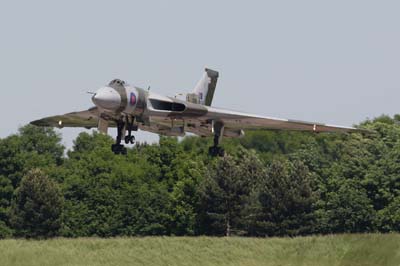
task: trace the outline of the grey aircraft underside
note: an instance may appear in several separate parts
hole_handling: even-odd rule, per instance
[[[310,131],[315,132],[336,132],[343,133],[364,131],[356,128],[330,125],[318,123],[268,117],[261,116],[212,107],[211,105],[219,75],[217,71],[206,68],[204,74],[196,85],[193,92],[186,95],[186,101],[180,100],[174,97],[167,97],[130,85],[119,79],[112,80],[108,85],[101,88],[91,97],[95,106],[87,110],[49,117],[31,122],[33,125],[49,127],[71,127],[96,128],[103,133],[107,133],[109,127],[117,127],[116,143],[112,145],[112,151],[116,154],[126,154],[126,149],[121,143],[134,143],[134,137],[132,131],[142,130],[169,136],[184,136],[186,131],[203,137],[214,136],[214,144],[209,151],[212,156],[218,155],[223,156],[224,150],[218,145],[223,137],[239,137],[244,136],[244,129],[264,129]]]

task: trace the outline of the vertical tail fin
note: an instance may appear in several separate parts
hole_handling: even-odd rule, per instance
[[[187,94],[187,101],[189,102],[201,104],[205,105],[210,106],[212,102],[219,74],[218,72],[207,68],[205,68],[205,72],[201,78],[196,85],[194,89],[193,93]]]

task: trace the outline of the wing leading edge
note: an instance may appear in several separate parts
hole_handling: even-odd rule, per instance
[[[254,115],[240,112],[210,107],[208,107],[207,119],[222,121],[225,127],[229,128],[246,129],[259,129],[282,130],[313,131],[311,132],[330,132],[349,133],[353,132],[366,133],[371,131],[357,128],[341,126],[312,122],[294,120]]]
[[[68,113],[63,115],[47,117],[42,119],[30,122],[32,124],[37,126],[60,127],[58,128],[67,127],[72,127],[95,128],[98,126],[98,122],[100,113],[96,106],[88,110]]]

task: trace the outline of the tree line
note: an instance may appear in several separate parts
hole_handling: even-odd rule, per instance
[[[158,144],[138,144],[128,151],[127,156],[115,156],[110,150],[113,138],[94,132],[80,134],[75,140],[72,149],[66,151],[61,141],[61,136],[52,129],[28,125],[20,128],[18,133],[0,140],[0,238],[12,237],[43,238],[58,236],[69,237],[97,236],[102,237],[125,236],[167,235],[258,236],[292,236],[316,234],[383,232],[400,232],[400,116],[384,116],[362,122],[360,126],[374,131],[374,134],[336,134],[275,131],[251,131],[242,139],[224,139],[223,145],[228,154],[222,158],[212,158],[207,155],[211,140],[195,137],[186,137],[182,140],[161,136]]]

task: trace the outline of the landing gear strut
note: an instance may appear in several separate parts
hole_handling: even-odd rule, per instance
[[[134,125],[134,116],[133,118],[129,120],[128,116],[126,119],[126,123],[128,134],[129,135],[125,136],[125,143],[128,144],[134,144],[135,142],[135,138],[132,134],[132,130],[135,131],[139,130],[137,125]]]
[[[111,149],[114,154],[119,154],[126,155],[127,153],[127,149],[121,144],[123,137],[126,144],[130,144],[128,143],[134,144],[135,142],[135,138],[132,134],[132,130],[136,132],[138,128],[137,125],[134,125],[134,119],[133,117],[130,121],[128,117],[124,120],[122,119],[118,121],[117,122],[117,132],[116,143],[111,146]],[[128,135],[124,136],[126,132],[126,130],[128,131]]]
[[[122,138],[122,136],[124,132],[125,127],[125,123],[122,121],[118,121],[117,124],[117,132],[116,143],[111,146],[111,149],[114,154],[121,154],[126,155],[127,153],[127,149],[121,144]]]
[[[222,138],[224,127],[224,125],[220,122],[216,122],[213,124],[214,138],[214,145],[209,148],[209,155],[214,157],[218,156],[223,157],[225,154],[225,152],[223,148],[219,146],[219,143]]]

